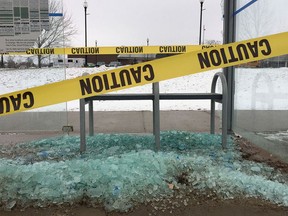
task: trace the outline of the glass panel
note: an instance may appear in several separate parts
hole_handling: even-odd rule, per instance
[[[241,65],[235,69],[235,96],[234,131],[240,134],[254,143],[274,154],[280,156],[288,162],[288,89],[287,85],[288,79],[288,55],[278,57],[252,63]],[[279,33],[288,30],[288,15],[285,9],[287,5],[287,1],[283,0],[259,0],[241,12],[237,16],[236,39],[238,41],[256,37]],[[238,0],[238,9],[250,1],[245,0]]]

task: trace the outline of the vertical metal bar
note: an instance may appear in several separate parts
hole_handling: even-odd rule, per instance
[[[84,99],[80,99],[80,152],[82,153],[86,151],[86,140],[85,123],[85,101]]]
[[[226,149],[227,147],[227,134],[228,128],[227,121],[228,123],[227,117],[228,99],[228,95],[227,82],[224,74],[222,73],[216,73],[213,78],[212,83],[211,89],[211,93],[215,93],[216,89],[216,85],[218,77],[220,77],[222,86],[222,145],[223,149]],[[212,135],[215,130],[215,101],[212,100],[211,101],[211,115],[210,124],[211,122],[210,129],[210,131]],[[212,107],[212,101],[213,101],[214,105]],[[212,112],[213,112],[214,112],[213,115]]]
[[[80,109],[80,151],[81,153],[86,151],[86,127],[85,110],[85,99],[80,99],[79,105]],[[84,76],[86,76],[90,74],[86,72],[85,72],[81,75]],[[89,106],[89,110],[90,112],[90,108]],[[89,120],[90,122],[90,119]],[[89,129],[90,131],[90,128]]]
[[[211,108],[210,123],[210,134],[215,134],[215,100],[213,99],[211,99]]]
[[[87,47],[87,2],[84,6],[85,20],[85,47]],[[88,56],[86,54],[85,56],[85,67],[89,66],[88,65],[88,59],[87,61]]]
[[[222,145],[223,149],[226,149],[227,147],[227,140],[228,124],[228,106],[228,97],[227,90],[225,93],[223,90],[222,107]],[[223,84],[222,85],[223,87]]]
[[[202,26],[202,21],[203,7],[204,0],[200,0],[200,23],[199,38],[199,45],[201,45],[201,40]]]
[[[89,103],[89,136],[94,136],[94,117],[93,104],[93,100],[90,100]]]
[[[1,68],[4,68],[4,54],[1,54]],[[49,56],[50,56],[50,55],[49,54]],[[49,63],[50,63],[50,62],[49,61]]]
[[[157,82],[152,84],[153,88],[153,96],[154,94],[153,103],[153,133],[155,138],[156,150],[157,151],[161,150],[160,149],[160,108],[159,91],[159,83]]]
[[[236,20],[234,14],[233,16],[236,7],[237,1],[237,0],[232,1],[228,0],[224,0],[224,22],[223,28],[224,32],[223,37],[223,43],[225,44],[235,42],[236,24]],[[223,72],[226,78],[227,82],[228,89],[227,108],[227,128],[229,132],[232,132],[233,126],[234,104],[234,67],[223,68]]]
[[[219,73],[219,76],[221,80],[222,88],[222,146],[225,150],[227,147],[227,141],[228,123],[228,103],[228,95],[229,97],[228,91],[226,78],[224,74],[223,73]]]
[[[213,99],[211,99],[211,107],[210,124],[210,132],[211,134],[215,134],[215,100]],[[211,89],[211,93],[215,93],[216,89],[216,85],[218,77],[219,76],[217,72],[212,79]]]

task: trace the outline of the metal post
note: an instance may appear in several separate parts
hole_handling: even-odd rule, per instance
[[[202,26],[202,18],[203,6],[204,0],[200,0],[200,23],[199,38],[199,45],[201,45],[201,40]]]
[[[89,136],[94,136],[94,113],[93,104],[93,100],[90,100],[89,103]]]
[[[1,56],[1,68],[4,68],[4,57],[2,53]]]
[[[80,152],[82,153],[86,151],[86,139],[85,122],[85,101],[84,99],[80,99]]]
[[[151,84],[153,85],[153,96],[154,94],[153,103],[153,133],[155,138],[156,150],[157,151],[161,150],[160,149],[160,106],[159,89],[159,82]]]
[[[85,99],[81,99],[79,100],[80,118],[80,152],[82,153],[86,151],[86,129],[85,112]],[[86,72],[82,74],[82,76],[86,76],[90,74]],[[90,106],[89,108],[89,113],[90,111]],[[89,122],[89,126],[90,128],[90,124]],[[89,117],[90,118],[90,114]],[[90,119],[89,120],[90,123]],[[93,107],[92,108],[93,110]],[[93,119],[92,120],[93,122]]]
[[[85,0],[83,4],[84,8],[84,11],[85,15],[84,13],[85,17],[85,47],[87,47],[87,12],[88,4],[86,0]],[[85,65],[83,66],[87,67],[87,62],[88,64],[87,59],[87,55],[85,55]]]
[[[236,22],[235,16],[233,14],[236,8],[237,2],[237,0],[232,1],[228,0],[224,0],[224,24],[223,28],[224,32],[223,37],[223,43],[225,44],[235,42]],[[234,70],[235,72],[234,67],[228,67],[223,69],[223,72],[226,78],[227,82],[228,89],[227,114],[227,126],[228,132],[232,133],[233,125],[234,103]]]
[[[211,107],[210,122],[210,134],[215,134],[215,99],[211,99]]]
[[[223,73],[216,73],[213,78],[212,83],[211,89],[211,93],[215,93],[216,89],[216,85],[218,77],[220,77],[222,86],[222,131],[222,145],[223,149],[226,149],[227,147],[227,112],[228,92],[226,79]],[[210,133],[213,134],[215,133],[215,101],[213,98],[211,101],[211,109],[210,128]]]

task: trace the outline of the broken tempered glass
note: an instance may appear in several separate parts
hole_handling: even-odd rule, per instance
[[[143,203],[154,199],[173,195],[174,191],[169,185],[173,185],[178,188],[184,187],[199,191],[204,194],[211,190],[221,198],[234,198],[239,196],[258,197],[283,206],[288,206],[288,177],[276,170],[263,164],[243,160],[239,151],[231,139],[229,140],[228,149],[223,151],[221,145],[221,136],[201,133],[194,133],[178,131],[161,132],[161,152],[154,152],[154,139],[152,135],[106,134],[98,134],[92,137],[87,137],[87,151],[84,155],[79,153],[79,136],[65,136],[40,140],[15,146],[13,148],[1,147],[0,172],[0,202],[7,209],[12,209],[15,205],[22,206],[45,206],[50,204],[75,203],[84,198],[88,199],[93,203],[102,203],[109,210],[115,210],[126,211],[136,203]],[[186,185],[182,185],[176,178],[182,173],[187,173]]]

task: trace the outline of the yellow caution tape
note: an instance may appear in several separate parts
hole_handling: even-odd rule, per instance
[[[130,46],[108,47],[88,47],[54,48],[37,48],[29,49],[25,52],[21,52],[5,53],[5,55],[60,55],[64,54],[71,55],[93,55],[116,54],[174,54],[185,53],[194,51],[207,48],[214,47],[214,45],[172,45],[168,46]]]
[[[130,66],[118,68],[112,70],[72,79],[54,83],[6,94],[0,96],[0,116],[63,102],[102,94],[110,92],[133,87],[187,75],[202,72],[209,70],[231,66],[282,55],[288,54],[288,32],[253,39],[220,46],[216,47],[160,59]]]

